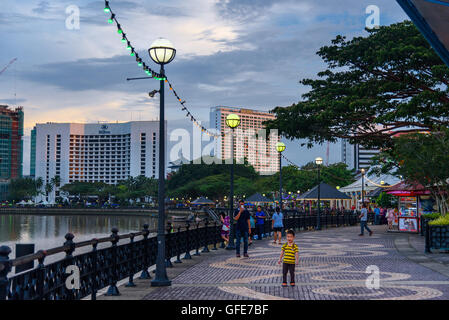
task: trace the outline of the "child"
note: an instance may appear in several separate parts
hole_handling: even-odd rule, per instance
[[[283,263],[283,281],[282,286],[287,288],[287,273],[290,272],[290,284],[292,287],[295,286],[295,273],[294,275],[295,268],[295,264],[299,264],[299,251],[298,247],[294,242],[295,234],[293,230],[288,230],[286,235],[287,241],[282,247],[282,249],[278,264],[281,264],[281,260]]]

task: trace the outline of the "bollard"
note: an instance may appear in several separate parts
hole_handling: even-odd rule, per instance
[[[144,241],[143,239],[144,246],[143,265],[142,271],[140,277],[138,278],[143,279],[151,279],[151,277],[148,271],[149,266],[148,263],[149,259],[148,252],[148,241],[149,229],[149,225],[144,223],[143,228],[143,233]]]
[[[134,233],[131,233],[130,236],[130,253],[129,266],[130,272],[129,276],[129,280],[125,287],[136,287],[136,286],[133,281],[133,275],[134,277],[133,268],[133,263],[135,255],[134,254],[134,237],[135,237]]]
[[[186,251],[183,259],[192,259],[191,255],[190,254],[190,244],[192,240],[191,237],[190,225],[187,221],[186,226],[186,242],[185,240],[186,247]]]
[[[9,290],[9,281],[7,277],[8,273],[10,272],[12,267],[10,262],[9,255],[12,251],[10,247],[6,246],[1,246],[0,249],[0,300],[6,300]]]
[[[110,285],[105,295],[106,296],[117,296],[121,295],[116,285],[117,281],[117,244],[119,241],[118,230],[115,226],[111,229],[112,235],[111,233],[111,238],[114,238],[111,240],[112,248],[111,246],[112,256],[112,264],[110,272]]]

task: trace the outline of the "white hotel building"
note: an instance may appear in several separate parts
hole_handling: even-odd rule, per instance
[[[279,155],[275,148],[276,143],[280,141],[279,135],[275,132],[268,133],[263,124],[264,121],[273,120],[276,118],[272,113],[250,109],[229,107],[217,106],[210,109],[210,126],[218,132],[230,133],[230,129],[226,125],[226,117],[230,114],[237,114],[241,120],[239,127],[235,129],[234,152],[235,159],[247,159],[257,172],[261,174],[269,175],[279,171]],[[222,159],[231,159],[231,135],[227,133],[224,138],[221,137],[215,140],[215,157]]]
[[[90,182],[104,182],[110,184],[115,184],[130,177],[142,176],[158,178],[159,140],[159,121],[135,121],[124,123],[107,123],[89,124],[67,123],[54,123],[38,124],[33,128],[31,145],[35,147],[35,156],[32,155],[30,167],[32,176],[43,179],[44,184],[51,181],[55,176],[59,176],[61,180],[61,185],[77,181]],[[55,190],[49,197],[49,201],[54,200]]]

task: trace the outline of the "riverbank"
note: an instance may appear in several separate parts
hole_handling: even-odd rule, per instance
[[[26,207],[24,208],[0,208],[0,215],[12,215],[10,214],[27,215],[94,215],[117,216],[129,215],[130,216],[156,216],[158,212],[157,209],[125,209],[127,208],[119,209],[113,209],[109,208],[105,209],[97,208],[30,208]],[[187,216],[192,212],[185,210],[167,209],[167,214],[171,216]]]

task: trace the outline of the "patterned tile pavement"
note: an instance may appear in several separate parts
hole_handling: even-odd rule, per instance
[[[222,254],[211,257],[191,267],[173,279],[171,287],[159,288],[146,295],[144,299],[224,299],[228,300],[265,299],[336,300],[356,299],[361,300],[372,299],[411,300],[434,299],[449,299],[449,277],[410,260],[395,248],[395,238],[408,236],[387,234],[384,226],[373,226],[375,232],[373,236],[358,237],[359,228],[355,227],[329,229],[318,232],[302,232],[297,234],[295,241],[300,248],[300,264],[296,268],[296,287],[281,288],[281,267],[276,263],[280,253],[280,245],[271,244],[271,240],[255,241],[249,252],[250,258],[236,258],[233,252],[222,250]],[[369,275],[366,271],[368,266],[378,266],[380,274],[380,289],[370,289],[365,285]]]

